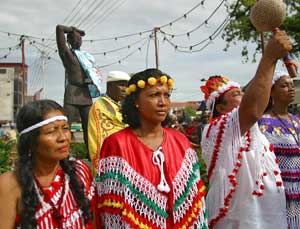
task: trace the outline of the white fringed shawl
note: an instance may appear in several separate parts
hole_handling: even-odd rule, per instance
[[[285,207],[285,199],[283,186],[275,156],[271,146],[266,139],[260,132],[256,123],[243,137],[240,133],[239,116],[238,107],[231,112],[211,122],[206,128],[203,133],[202,144],[203,157],[207,165],[210,187],[207,197],[207,202],[210,226],[220,228],[273,228],[286,228]]]

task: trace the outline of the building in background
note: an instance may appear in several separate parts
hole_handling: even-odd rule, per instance
[[[10,123],[15,121],[16,115],[22,106],[25,104],[27,92],[27,70],[28,66],[24,64],[20,63],[0,63],[0,108],[1,106],[0,113],[0,124]]]

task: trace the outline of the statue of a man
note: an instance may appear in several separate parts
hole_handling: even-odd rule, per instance
[[[92,98],[89,91],[89,84],[91,84],[91,81],[85,72],[80,63],[76,55],[75,50],[79,50],[82,43],[82,38],[85,34],[85,32],[74,27],[65,26],[61,25],[56,25],[56,38],[59,55],[63,63],[65,70],[65,83],[64,104],[64,108],[67,114],[69,121],[70,126],[74,120],[75,116],[75,110],[78,110],[80,115],[86,147],[88,147],[87,129],[89,109],[92,104]],[[65,34],[67,34],[67,42],[66,41]],[[67,43],[70,45],[68,47]]]

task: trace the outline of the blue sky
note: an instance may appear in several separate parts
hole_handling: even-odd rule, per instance
[[[113,38],[128,34],[137,33],[159,27],[181,17],[200,2],[200,0],[141,0],[137,1],[129,0],[73,0],[47,1],[29,0],[23,1],[12,0],[1,3],[2,12],[0,16],[0,31],[28,35],[40,38],[55,39],[55,28],[56,24],[81,25],[80,28],[86,30],[82,49],[94,53],[100,53],[107,52],[105,56],[101,54],[94,54],[100,67],[119,60],[131,53],[132,55],[120,63],[102,68],[103,77],[111,70],[120,70],[132,73],[143,70],[148,67],[155,67],[155,57],[153,40],[148,41],[149,33],[104,41],[95,41],[96,39]],[[241,52],[242,43],[233,47],[227,52],[222,51],[226,44],[220,35],[204,49],[200,52],[190,53],[180,52],[163,39],[162,33],[158,33],[159,49],[159,59],[160,69],[172,76],[175,80],[175,90],[172,96],[172,101],[202,100],[203,96],[199,88],[202,84],[201,79],[212,75],[221,74],[229,77],[243,85],[251,79],[256,71],[257,63],[242,63]],[[45,96],[62,104],[64,88],[64,69],[57,54],[55,41],[30,38],[25,41],[26,51],[26,63],[29,67],[28,77],[29,81],[29,94],[32,94],[40,88],[44,87]],[[184,34],[194,29],[207,19],[223,0],[205,0],[203,5],[193,11],[183,18],[163,28],[164,32],[171,34]],[[227,15],[224,4],[209,20],[207,25],[203,26],[188,36],[170,37],[171,42],[179,46],[190,46],[197,43],[210,36],[223,21]],[[0,33],[1,48],[10,47],[18,43],[20,37],[4,33]],[[21,62],[21,50],[16,50],[8,55],[6,59],[1,59],[2,62]],[[117,52],[109,52],[111,50],[127,46],[136,42],[139,43]],[[0,59],[7,50],[0,48]],[[40,57],[42,50],[47,54],[44,60]],[[194,47],[193,51],[199,49],[201,46]],[[30,42],[36,41],[34,48]],[[133,52],[141,46],[141,51]],[[144,38],[144,42],[137,42]]]

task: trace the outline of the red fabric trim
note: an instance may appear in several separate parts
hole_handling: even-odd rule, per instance
[[[238,161],[237,162],[232,172],[228,177],[230,182],[232,185],[232,187],[229,193],[224,199],[224,207],[219,209],[219,214],[213,219],[209,222],[209,228],[213,228],[218,221],[227,215],[230,206],[230,202],[232,199],[237,186],[238,186],[238,183],[236,179],[236,175],[238,174],[239,170],[242,165],[241,163],[242,157],[242,152],[248,152],[250,149],[251,139],[250,135],[250,131],[247,131],[246,133],[246,137],[247,143],[246,147],[241,147],[237,156]]]
[[[208,179],[210,179],[212,175],[214,169],[216,165],[217,159],[218,161],[219,149],[222,142],[222,136],[224,132],[225,125],[227,120],[227,115],[221,122],[218,134],[217,133],[216,145],[214,149],[212,158],[208,171]]]
[[[180,228],[186,224],[187,223],[186,227],[188,228],[194,224],[197,219],[198,221],[198,217],[193,217],[192,219],[191,215],[193,214],[197,216],[199,216],[200,211],[203,209],[203,205],[202,206],[201,208],[197,208],[197,210],[195,213],[193,210],[196,204],[200,201],[204,204],[205,203],[200,200],[206,195],[206,190],[204,189],[205,190],[201,192],[200,190],[203,186],[204,188],[204,182],[201,180],[197,185],[198,190],[198,194],[193,200],[192,206],[190,208],[186,213],[179,223],[175,224],[173,228]]]

